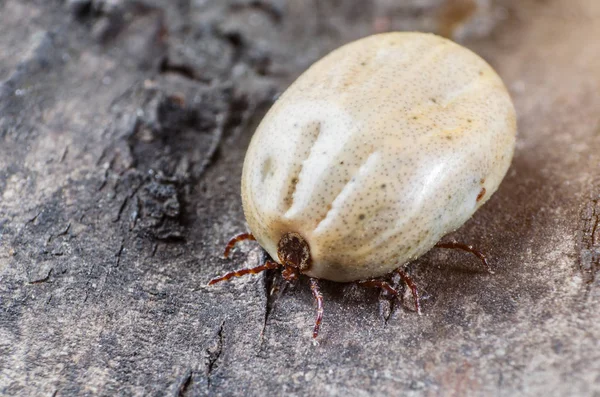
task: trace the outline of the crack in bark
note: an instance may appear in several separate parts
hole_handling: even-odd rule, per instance
[[[193,376],[193,372],[190,368],[186,373],[182,379],[181,383],[177,389],[175,396],[179,397],[183,397],[186,395],[189,388],[193,382],[192,383]]]
[[[50,234],[47,240],[46,239],[46,244],[49,244],[56,238],[67,235],[69,231],[71,226],[71,222],[69,222],[66,227],[55,235]]]
[[[99,167],[106,156],[107,152],[108,152],[109,146],[105,146],[102,150],[97,160],[96,161],[96,166]],[[116,100],[120,98],[115,99]]]
[[[207,388],[210,392],[210,390],[212,383],[211,379],[213,371],[217,368],[217,362],[221,356],[223,347],[223,333],[225,321],[222,321],[217,332],[217,339],[215,347],[214,345],[214,350],[209,348],[207,350],[208,356],[207,369],[206,373],[207,377]]]
[[[152,247],[152,249],[150,257],[153,258],[155,256],[158,249],[158,242],[155,242]]]
[[[63,163],[65,160],[67,156],[69,150],[69,146],[67,145],[64,150],[59,161],[59,163]]]
[[[122,253],[124,249],[124,240],[123,240],[118,251],[115,256],[116,258],[116,262],[114,266],[115,268],[119,266],[120,264]]]
[[[129,197],[127,196],[126,196],[119,207],[117,214],[115,218],[113,218],[112,222],[115,223],[119,222],[121,218],[123,212],[128,202]]]
[[[53,268],[51,268],[48,272],[46,276],[44,278],[32,281],[29,282],[30,285],[39,284],[43,283],[48,282],[53,272]]]
[[[31,218],[25,221],[26,226],[27,224],[34,223],[42,213],[43,211],[44,210],[40,210],[36,215]]]
[[[265,294],[265,305],[262,329],[260,333],[259,350],[262,345],[264,339],[264,335],[269,318],[274,309],[275,303],[279,295],[275,296],[276,290],[279,290],[279,286],[275,284],[275,278],[277,270],[269,270],[264,273],[264,288],[263,290]],[[261,262],[260,260],[262,266],[268,258],[267,253],[262,249]]]
[[[97,190],[99,192],[105,187],[108,181],[109,168],[106,168],[104,172],[102,180]]]
[[[71,223],[69,222],[63,231],[59,232],[55,237],[58,237],[66,235],[69,231],[71,226]]]

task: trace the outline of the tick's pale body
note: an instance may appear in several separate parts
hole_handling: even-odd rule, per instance
[[[278,262],[278,242],[285,233],[296,232],[308,242],[312,263],[304,275],[343,282],[382,276],[428,251],[443,236],[459,227],[496,191],[510,164],[515,143],[516,117],[511,100],[500,78],[488,64],[472,52],[450,41],[431,34],[413,33],[388,33],[359,40],[334,51],[316,63],[293,83],[268,112],[255,133],[245,159],[242,181],[242,195],[245,215],[251,231],[263,248]]]

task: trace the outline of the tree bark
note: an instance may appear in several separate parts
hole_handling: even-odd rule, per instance
[[[448,25],[448,12],[438,13],[440,2],[342,1],[215,1],[0,0],[0,395],[175,395],[180,396],[315,395],[600,395],[600,112],[600,3],[594,0],[499,1],[486,11],[465,14],[466,23]],[[437,248],[407,266],[424,295],[422,317],[413,312],[409,290],[396,302],[380,301],[377,291],[324,281],[325,317],[316,344],[311,337],[315,308],[307,280],[288,286],[276,270],[207,287],[209,279],[236,268],[255,266],[265,257],[257,243],[241,243],[230,261],[220,258],[230,236],[246,231],[239,193],[243,155],[258,121],[281,92],[314,61],[339,45],[378,31],[418,29],[451,32],[492,64],[507,83],[519,115],[519,135],[513,165],[497,193],[465,226],[443,240],[470,243],[488,253],[495,275],[487,274],[470,255]]]

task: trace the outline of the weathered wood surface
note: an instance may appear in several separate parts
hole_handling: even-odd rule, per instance
[[[516,102],[520,130],[514,163],[499,191],[466,225],[449,237],[471,243],[489,252],[496,275],[478,271],[476,260],[459,253],[434,250],[408,267],[427,296],[421,318],[399,303],[390,313],[374,291],[325,282],[326,313],[318,345],[311,342],[314,305],[306,282],[288,288],[274,272],[207,288],[207,280],[227,270],[259,261],[262,253],[254,244],[243,245],[230,262],[219,258],[226,239],[245,229],[239,194],[239,180],[244,153],[255,125],[275,98],[311,62],[338,45],[382,29],[432,29],[431,10],[389,1],[213,1],[0,0],[0,394],[9,395],[500,395],[600,395],[600,88],[600,3],[595,0],[506,1],[492,12],[496,27],[463,34],[465,44],[485,57],[505,80]]]

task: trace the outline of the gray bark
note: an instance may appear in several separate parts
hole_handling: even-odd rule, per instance
[[[313,61],[339,45],[382,29],[436,29],[438,2],[346,1],[210,1],[4,0],[0,2],[0,393],[6,395],[338,395],[600,395],[600,185],[598,177],[600,162],[600,5],[596,0],[500,1],[457,33],[465,45],[479,53],[497,69],[512,93],[519,117],[518,145],[510,172],[494,197],[462,228],[444,239],[471,243],[488,253],[496,275],[484,273],[475,259],[463,253],[433,250],[407,267],[425,294],[422,317],[411,311],[410,295],[405,293],[404,304],[380,302],[377,291],[324,281],[325,317],[318,343],[311,341],[314,305],[307,282],[288,287],[276,271],[207,287],[207,280],[226,271],[258,263],[264,257],[258,245],[242,244],[230,261],[220,259],[225,241],[245,229],[239,190],[242,159],[254,128],[278,94]]]

